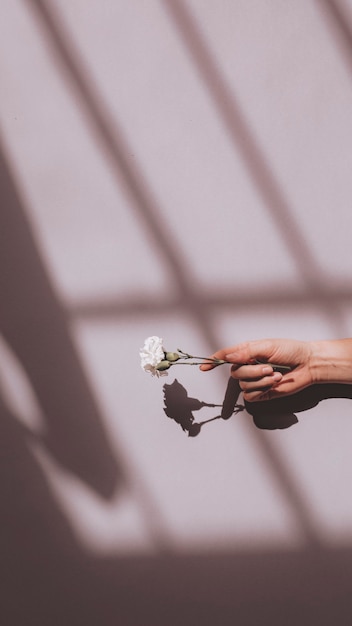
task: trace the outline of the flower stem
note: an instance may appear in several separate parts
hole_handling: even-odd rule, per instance
[[[208,364],[224,364],[227,362],[226,361],[209,357],[201,357],[193,355],[191,355],[185,352],[178,348],[177,350],[182,356],[182,358],[187,359],[199,359]]]
[[[226,361],[209,357],[201,357],[189,354],[185,352],[178,348],[177,350],[180,354],[182,358],[187,360],[194,359],[200,359],[200,362],[194,363],[188,363],[190,364],[199,365],[203,364],[218,365],[229,363],[230,362]],[[267,365],[269,365],[275,370],[282,371],[283,373],[291,370],[290,366],[268,362]],[[256,364],[261,364],[265,365],[266,364],[256,359]]]
[[[205,361],[189,362],[175,361],[177,362],[170,363],[170,366],[177,365],[196,365],[209,364],[217,366],[217,365],[221,365],[227,363],[226,361]],[[199,357],[189,357],[192,358],[201,358]]]
[[[291,371],[291,367],[285,365],[268,362],[267,365],[270,365],[273,369],[277,368],[279,370],[287,371]],[[266,364],[261,361],[256,359],[256,361],[255,359],[256,364]]]

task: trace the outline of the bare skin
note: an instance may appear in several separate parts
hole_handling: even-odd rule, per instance
[[[303,341],[288,339],[267,339],[246,342],[222,349],[213,354],[212,358],[222,359],[232,364],[231,371],[231,377],[238,379],[245,400],[251,402],[263,401],[293,394],[313,384],[322,383],[352,383],[352,339],[314,341]],[[290,370],[285,373],[275,372],[270,363],[290,366]],[[209,364],[199,366],[202,371],[213,369],[214,365]]]

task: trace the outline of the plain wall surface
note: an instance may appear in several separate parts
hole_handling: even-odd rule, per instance
[[[148,335],[162,336],[166,348],[206,356],[222,346],[269,336],[314,339],[352,336],[351,242],[352,222],[352,4],[346,1],[296,0],[2,0],[0,27],[0,275],[1,307],[0,319],[1,515],[2,609],[6,626],[96,625],[263,624],[351,624],[352,458],[351,386],[315,390],[255,418],[247,410],[203,425],[199,435],[192,438],[164,413],[163,386],[177,380],[191,397],[210,404],[222,405],[229,375],[227,367],[205,374],[192,367],[172,367],[167,378],[153,378],[140,369],[139,349]],[[204,407],[193,415],[198,423],[219,415],[219,407]]]

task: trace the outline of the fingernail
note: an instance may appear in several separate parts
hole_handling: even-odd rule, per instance
[[[277,382],[281,380],[282,378],[282,374],[279,372],[275,372],[273,376],[273,381]]]
[[[262,369],[262,373],[265,374],[269,374],[273,372],[273,368],[270,366],[264,366]]]

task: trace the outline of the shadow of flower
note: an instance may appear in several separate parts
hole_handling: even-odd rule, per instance
[[[163,389],[165,406],[164,411],[166,415],[180,425],[183,431],[188,432],[188,436],[193,437],[197,436],[204,425],[218,419],[228,419],[235,413],[244,410],[245,406],[236,404],[240,390],[237,382],[230,378],[227,387],[223,403],[219,404],[206,403],[195,398],[189,397],[186,388],[175,379],[172,384],[164,384]],[[204,407],[221,407],[221,413],[209,419],[199,422],[194,421],[193,411],[197,411]]]

